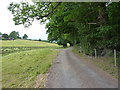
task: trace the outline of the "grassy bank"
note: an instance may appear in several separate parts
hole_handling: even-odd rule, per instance
[[[39,41],[23,40],[5,40],[3,41],[1,46],[2,46],[1,50],[2,58],[2,82],[3,88],[31,88],[38,87],[36,88],[43,87],[44,87],[45,80],[46,76],[46,72],[48,71],[52,63],[56,56],[57,56],[58,52],[59,51],[55,50],[62,47],[56,44],[48,43]]]
[[[74,47],[72,51],[78,55],[86,61],[84,62],[89,62],[93,64],[107,72],[113,76],[114,78],[118,78],[118,69],[116,66],[115,68],[113,62],[114,62],[113,58],[109,57],[98,57],[96,58],[88,56],[82,53],[79,53],[77,49],[75,48]]]
[[[7,55],[11,53],[14,53],[22,51],[26,51],[35,49],[44,48],[50,48],[57,49],[63,47],[56,44],[50,43],[49,43],[38,41],[24,40],[3,40],[2,42],[2,46],[1,44],[2,48],[0,48],[0,52],[1,50],[0,54],[4,55],[2,56]]]
[[[41,42],[43,41],[38,41],[24,40],[2,40],[2,47],[59,47],[59,45],[51,43]]]
[[[45,49],[39,49],[27,51],[24,51],[10,54],[2,57],[2,67],[3,83],[3,87],[6,88],[20,88],[24,87],[25,88],[29,87],[30,88],[34,88],[34,85],[36,81],[35,80],[37,76],[41,74],[45,74],[48,70],[51,65],[51,64],[58,52],[59,51],[51,49],[47,49],[43,48]]]

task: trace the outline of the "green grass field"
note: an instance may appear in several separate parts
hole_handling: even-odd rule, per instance
[[[2,84],[3,88],[34,88],[37,76],[42,75],[44,76],[46,72],[47,72],[51,65],[53,61],[57,55],[59,51],[54,48],[42,48],[34,49],[33,47],[33,49],[22,51],[13,52],[2,56]],[[60,46],[53,44],[42,42],[22,40],[14,40],[10,41],[3,41],[2,46],[19,46],[19,47],[23,46],[27,46],[31,44],[31,46],[49,46],[54,46],[59,48]],[[42,87],[44,86],[40,85],[38,86]],[[41,44],[39,45],[37,44]],[[43,82],[44,84],[44,81]]]
[[[2,57],[3,55],[7,55],[7,54],[21,51],[25,51],[34,49],[43,48],[55,48],[53,49],[57,48],[56,49],[63,47],[53,43],[49,43],[38,41],[24,40],[5,40],[3,41],[2,42],[2,46],[1,44],[2,48],[0,48],[0,52],[1,51],[0,53],[2,53]]]
[[[2,43],[2,47],[55,47],[53,46],[58,47],[60,46],[56,44],[49,43],[38,41],[25,40],[21,40],[17,39],[19,40],[3,40]]]

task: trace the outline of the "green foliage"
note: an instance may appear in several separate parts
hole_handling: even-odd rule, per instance
[[[1,31],[0,34],[1,35],[2,35]]]
[[[42,41],[40,38],[38,41]]]
[[[31,25],[32,21],[35,19],[40,20],[40,22],[45,22],[47,18],[48,22],[49,21],[46,26],[47,30],[48,36],[49,41],[56,41],[61,45],[66,46],[66,43],[73,45],[79,44],[85,53],[91,55],[93,51],[96,48],[98,50],[107,48],[112,49],[116,48],[119,52],[120,48],[120,30],[117,29],[120,27],[120,24],[118,23],[120,20],[119,14],[120,6],[120,2],[116,3],[112,3],[108,6],[106,7],[105,5],[107,4],[104,2],[82,2],[78,3],[74,2],[67,2],[69,3],[64,2],[60,3],[61,2],[44,2],[46,3],[40,2],[34,3],[33,5],[27,4],[29,3],[25,3],[21,2],[23,3],[17,4],[14,3],[10,4],[9,9],[12,13],[14,15],[14,19],[15,23],[20,24],[24,24],[25,26],[27,22],[28,24],[27,26]],[[92,24],[92,23],[96,23],[97,24]]]
[[[109,47],[112,48],[116,48],[119,52],[120,48],[120,39],[119,35],[120,37],[120,32],[119,27],[120,29],[120,22],[119,24],[120,19],[119,14],[120,16],[120,11],[119,13],[120,7],[120,2],[116,3],[115,2],[111,4],[108,8],[108,12],[109,24],[112,28],[111,34],[110,34],[112,38],[108,41],[110,41],[109,44],[110,42]]]
[[[2,34],[3,39],[6,40],[10,37],[9,36],[8,34]]]
[[[29,37],[25,34],[24,33],[23,39],[27,39]]]
[[[15,25],[23,24],[25,27],[29,27],[29,26],[33,24],[31,23],[35,20],[34,19],[40,20],[41,22],[45,22],[47,19],[45,17],[49,16],[50,13],[53,13],[53,11],[57,6],[56,3],[52,4],[54,3],[46,2],[40,2],[42,3],[38,2],[34,3],[34,5],[31,5],[27,2],[22,2],[18,3],[11,3],[9,7],[8,8],[10,12],[11,10],[11,12],[14,16],[13,21],[15,21]],[[56,7],[54,7],[55,5]],[[51,10],[52,8],[52,12]]]
[[[9,36],[10,38],[17,39],[19,38],[19,32],[13,31],[9,34]]]

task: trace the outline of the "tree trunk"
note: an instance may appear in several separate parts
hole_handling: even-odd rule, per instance
[[[67,43],[64,43],[63,46],[65,49],[67,47]]]
[[[108,16],[106,12],[106,8],[105,4],[107,3],[100,3],[99,6],[99,11],[98,20],[98,24],[101,26],[103,26],[107,24],[107,18]]]

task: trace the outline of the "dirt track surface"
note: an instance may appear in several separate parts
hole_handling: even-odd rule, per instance
[[[47,79],[46,87],[49,88],[118,88],[118,80],[117,80],[113,78],[108,74],[100,69],[89,63],[84,62],[84,60],[78,56],[71,52],[71,48],[67,48],[69,49],[65,49],[61,50],[61,51],[56,59],[56,60],[53,64],[50,70],[50,72]]]

